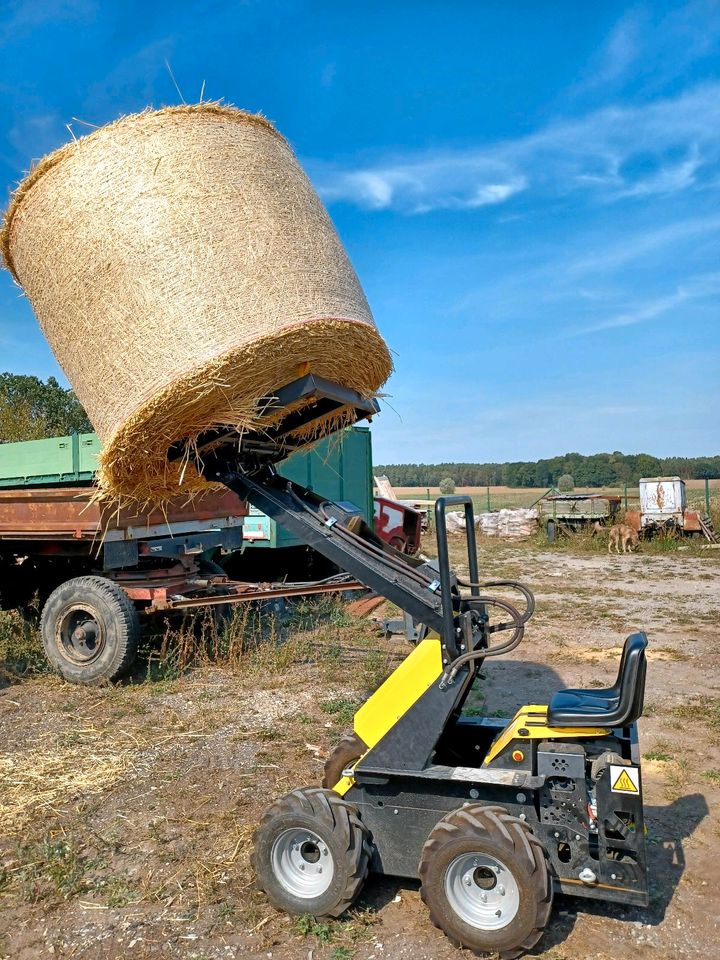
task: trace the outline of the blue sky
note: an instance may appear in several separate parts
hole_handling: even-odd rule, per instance
[[[5,1],[0,7],[0,173],[7,194],[33,160],[78,134],[127,112],[179,101],[166,60],[186,101],[219,97],[270,117],[288,137],[326,202],[362,280],[380,328],[395,353],[396,372],[388,385],[389,402],[374,429],[375,462],[532,459],[575,450],[586,453],[608,450],[687,456],[720,453],[720,3],[646,4],[371,2],[359,6],[334,2],[94,2],[90,0]],[[59,371],[26,303],[4,271],[0,277],[0,368],[46,376]]]

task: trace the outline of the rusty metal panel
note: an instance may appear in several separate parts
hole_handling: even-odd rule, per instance
[[[633,528],[635,531],[640,532],[641,528],[641,516],[640,511],[636,511],[626,511],[624,519],[625,524]]]
[[[684,521],[683,525],[686,532],[702,532],[702,527],[700,521],[700,514],[696,511],[690,510],[686,510],[684,514]]]
[[[228,489],[212,490],[191,502],[185,497],[171,502],[164,513],[159,510],[143,513],[128,508],[119,513],[106,506],[102,511],[97,502],[92,500],[95,489],[91,487],[45,488],[0,490],[0,539],[72,539],[92,541],[104,532],[133,528],[133,539],[142,538],[143,530],[147,530],[147,536],[170,535],[172,524],[203,522],[211,525],[214,520],[241,517],[247,513],[247,505]]]

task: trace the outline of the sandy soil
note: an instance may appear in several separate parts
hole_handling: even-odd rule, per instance
[[[442,959],[460,956],[429,921],[415,884],[369,879],[358,907],[344,920],[327,924],[277,915],[254,888],[248,861],[249,837],[266,803],[295,786],[318,782],[324,755],[345,730],[355,701],[406,648],[402,639],[380,640],[366,620],[358,625],[338,617],[320,622],[283,658],[249,656],[233,669],[213,667],[101,689],[74,688],[48,676],[8,682],[0,692],[0,892],[0,957],[15,960],[46,958],[152,958],[316,960]],[[652,896],[649,909],[610,907],[558,896],[550,925],[535,954],[548,960],[720,958],[720,647],[717,630],[720,613],[720,557],[709,555],[615,557],[494,544],[483,550],[482,565],[488,576],[519,576],[536,591],[539,606],[522,648],[508,659],[487,664],[487,681],[475,697],[493,713],[547,698],[558,687],[611,679],[623,638],[636,627],[646,629],[652,641],[645,715],[641,721]]]

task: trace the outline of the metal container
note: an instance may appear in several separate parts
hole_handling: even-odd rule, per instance
[[[639,482],[640,507],[642,527],[674,520],[681,526],[687,502],[685,484],[681,478],[676,477],[642,478]]]
[[[365,521],[372,527],[373,519],[372,455],[370,430],[366,427],[354,427],[320,441],[310,449],[297,452],[279,465],[278,471],[282,476],[305,486],[335,502],[349,501],[360,510]],[[279,548],[299,546],[302,542],[251,505],[242,529],[246,547]]]

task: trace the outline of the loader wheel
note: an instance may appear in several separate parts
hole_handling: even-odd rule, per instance
[[[305,788],[296,790],[272,804],[264,815],[255,834],[252,860],[259,888],[264,890],[274,908],[294,915],[309,914],[318,917],[338,917],[353,903],[367,876],[371,854],[370,832],[360,819],[357,809],[343,800],[332,791],[319,788]]]
[[[509,815],[502,807],[473,804],[447,814],[434,828],[424,846],[419,869],[422,898],[429,908],[431,921],[457,946],[468,948],[478,953],[497,952],[505,960],[509,960],[532,948],[541,936],[550,914],[552,903],[552,887],[546,852],[525,822]]]
[[[135,659],[140,633],[140,625],[137,611],[126,593],[114,583],[101,577],[88,576],[71,579],[62,584],[51,593],[43,608],[41,619],[41,635],[47,657],[53,667],[69,682],[91,683],[103,680],[115,680],[130,669]]]
[[[355,764],[368,749],[364,743],[357,734],[353,733],[342,737],[325,762],[322,783],[323,787],[331,790],[342,778],[344,769]]]

